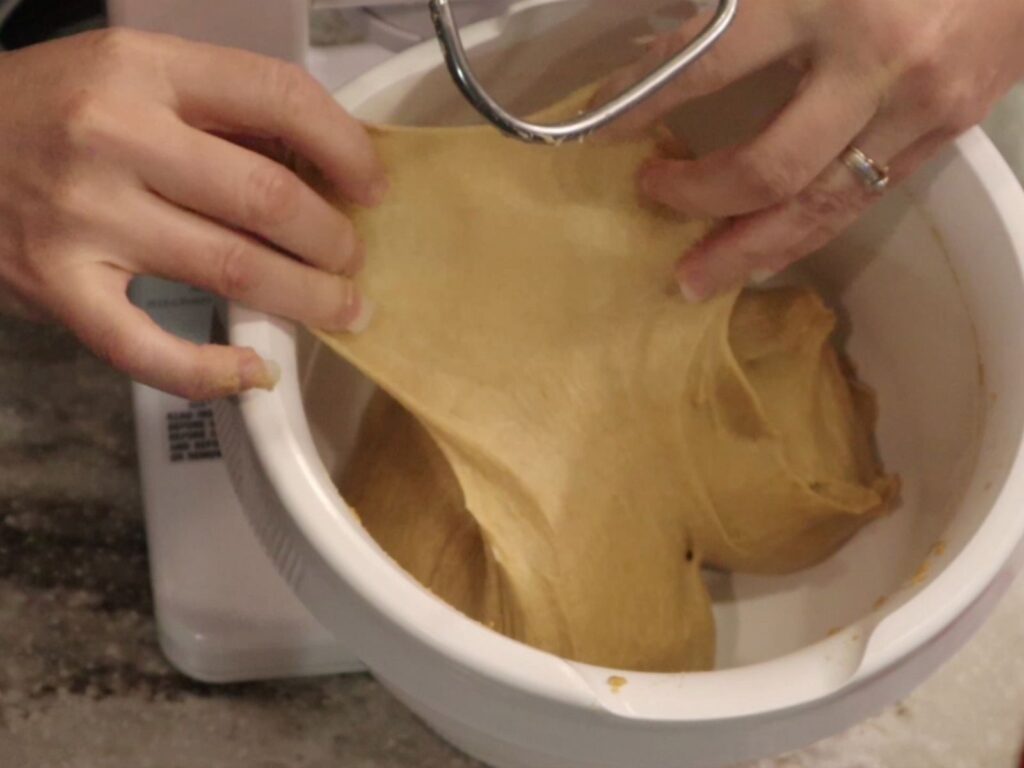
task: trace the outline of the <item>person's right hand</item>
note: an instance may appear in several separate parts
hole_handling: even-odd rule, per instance
[[[285,166],[252,149],[262,144],[286,147],[311,163],[354,204],[374,206],[387,191],[385,175],[365,131],[301,68],[252,54],[140,32],[107,29],[0,55],[0,288],[32,311],[63,323],[100,357],[137,380],[183,397],[202,400],[275,384],[277,371],[252,350],[190,344],[166,333],[127,300],[126,290],[133,275],[148,274],[185,282],[257,308],[327,330],[358,330],[368,320],[369,304],[361,299],[350,278],[361,266],[364,251],[350,223]]]
[[[627,136],[658,122],[679,105],[718,92],[771,65],[788,62],[802,77],[792,98],[752,138],[690,159],[654,158],[640,171],[639,186],[646,199],[686,215],[719,220],[722,224],[680,260],[675,271],[683,296],[696,302],[745,283],[769,278],[836,238],[879,200],[888,180],[894,185],[906,179],[959,135],[982,121],[991,109],[1024,75],[1024,4],[1019,0],[754,0],[740,3],[735,22],[718,43],[686,72],[606,131],[606,136]],[[658,67],[695,37],[713,12],[705,8],[696,18],[652,42],[646,54],[611,77],[595,101],[604,102]]]

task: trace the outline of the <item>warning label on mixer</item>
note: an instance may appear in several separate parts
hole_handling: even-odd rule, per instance
[[[185,409],[168,412],[166,418],[170,461],[175,462],[209,460],[222,458],[216,433],[212,409],[208,403],[192,403]]]

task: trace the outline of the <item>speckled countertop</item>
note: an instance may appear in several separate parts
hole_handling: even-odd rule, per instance
[[[220,687],[196,684],[176,674],[163,660],[157,646],[152,615],[127,382],[98,363],[64,333],[0,316],[0,768],[462,768],[475,765],[440,742],[372,680],[364,676]],[[971,645],[913,697],[883,715],[798,755],[762,764],[762,768],[1017,768],[1024,731],[1024,584],[1022,580]]]
[[[0,316],[0,768],[414,768],[472,766],[435,738],[373,681],[361,675],[304,682],[213,687],[193,683],[175,673],[164,661],[157,646],[151,604],[127,382],[98,363],[64,333]]]

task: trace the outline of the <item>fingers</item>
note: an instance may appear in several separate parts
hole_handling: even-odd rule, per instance
[[[677,266],[677,278],[684,297],[691,301],[699,301],[726,290],[740,286],[750,278],[758,281],[768,278],[823,246],[853,223],[880,198],[841,162],[835,161],[808,188],[787,202],[728,222],[684,257]],[[868,131],[854,142],[870,157],[883,164],[888,157],[897,156],[890,163],[893,182],[898,182],[911,174],[936,153],[950,138],[944,134],[935,134],[913,141],[884,125]],[[888,142],[900,142],[904,145],[909,141],[910,145],[895,153]]]
[[[180,339],[164,331],[141,310],[132,305],[126,295],[130,274],[111,266],[93,263],[83,266],[68,284],[74,286],[74,293],[66,296],[60,303],[61,318],[96,355],[139,382],[194,401],[211,400],[256,388],[273,389],[280,375],[277,366],[260,358],[254,350],[210,345],[199,346]]]
[[[845,82],[849,76],[835,68],[825,67],[810,74],[804,87],[764,131],[748,143],[723,149],[696,160],[678,160],[656,159],[646,165],[640,175],[641,188],[647,197],[673,209],[699,217],[719,217],[740,215],[782,203],[806,188],[850,143],[877,111],[879,95],[866,85]]]
[[[290,170],[266,157],[168,118],[160,133],[163,141],[140,145],[135,165],[143,181],[164,198],[235,228],[258,235],[312,265],[327,271],[351,275],[358,271],[364,260],[363,248],[350,221],[315,192]]]
[[[624,137],[644,129],[662,118],[681,103],[715,92],[793,53],[803,43],[803,33],[796,25],[792,14],[777,12],[772,2],[741,3],[732,26],[712,49],[659,92],[615,122],[604,133],[611,138]],[[600,90],[593,101],[597,104],[606,103],[660,67],[692,41],[707,25],[712,14],[704,12],[689,20],[677,30],[656,39],[637,62],[615,73]]]
[[[307,73],[297,66],[246,52],[190,43],[171,56],[166,74],[176,95],[178,112],[188,123],[205,130],[217,130],[280,139],[315,166],[349,199],[359,204],[371,206],[380,202],[387,190],[387,182],[383,167],[364,128],[353,118]]]
[[[244,235],[232,231],[156,198],[144,202],[136,214],[146,225],[137,229],[133,246],[137,271],[193,285],[260,310],[329,331],[358,332],[366,328],[372,313],[372,304],[361,296],[352,281],[346,277],[327,273],[292,259]]]
[[[676,275],[684,298],[692,302],[701,301],[724,291],[742,286],[749,278],[757,282],[769,278],[789,265],[819,248],[848,226],[871,205],[875,198],[858,184],[850,184],[845,175],[849,173],[845,168],[830,168],[819,180],[793,200],[782,205],[737,218],[725,224],[683,257],[677,267]]]

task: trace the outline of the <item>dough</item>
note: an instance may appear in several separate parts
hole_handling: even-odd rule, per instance
[[[320,337],[383,388],[366,414],[354,460],[338,484],[380,545],[417,579],[461,611],[504,634],[566,658],[622,669],[666,671],[709,669],[714,663],[714,625],[700,567],[782,574],[819,562],[885,509],[896,490],[896,480],[883,474],[873,451],[871,397],[850,381],[829,339],[835,319],[815,293],[806,287],[726,295],[698,306],[685,304],[671,284],[672,262],[710,226],[642,205],[633,183],[640,164],[658,149],[654,137],[615,146],[592,142],[550,148],[508,141],[489,128],[411,129],[374,129],[375,142],[392,178],[390,198],[376,210],[347,209],[369,249],[362,287],[380,308],[368,333]]]

